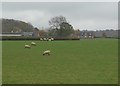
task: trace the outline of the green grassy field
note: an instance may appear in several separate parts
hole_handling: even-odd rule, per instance
[[[2,85],[2,41],[0,41],[0,85]]]
[[[82,40],[76,41],[53,41],[49,42],[45,41],[35,41],[37,44],[37,46],[34,46],[30,49],[24,49],[24,46],[26,43],[30,45],[31,41],[3,41],[3,49],[2,47],[3,53],[3,72],[2,76],[3,80],[2,80],[4,84],[109,84],[116,84],[118,81],[118,40],[116,39],[94,39],[92,40],[86,39]],[[51,50],[51,55],[49,56],[44,56],[43,57],[42,52],[47,49]]]

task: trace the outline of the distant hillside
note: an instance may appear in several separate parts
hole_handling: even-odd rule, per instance
[[[2,19],[2,32],[33,32],[34,31],[34,27],[30,24],[22,21],[10,19]],[[1,21],[1,20],[0,19],[0,21]]]

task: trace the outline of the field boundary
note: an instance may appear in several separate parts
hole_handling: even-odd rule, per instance
[[[117,84],[2,84],[2,86],[120,86]]]

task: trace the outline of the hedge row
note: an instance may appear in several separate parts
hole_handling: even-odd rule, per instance
[[[0,40],[40,40],[40,38],[28,37],[27,38],[23,37],[4,37],[0,38]],[[54,40],[79,40],[79,38],[54,38]]]
[[[24,37],[0,37],[0,40],[40,40],[40,38],[26,37],[28,38]],[[81,40],[78,38],[54,38],[54,40]],[[95,38],[99,38],[101,37],[97,37]],[[118,38],[117,38],[115,39],[120,39]],[[84,39],[83,37],[82,39]],[[108,38],[108,37],[107,36],[107,38]]]

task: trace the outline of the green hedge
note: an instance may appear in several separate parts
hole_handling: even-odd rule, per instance
[[[12,37],[8,36],[10,37],[6,36],[5,38],[5,36],[0,39],[5,40],[40,40],[40,38],[38,37],[16,37],[10,36]],[[54,38],[54,40],[79,40],[79,38]]]

